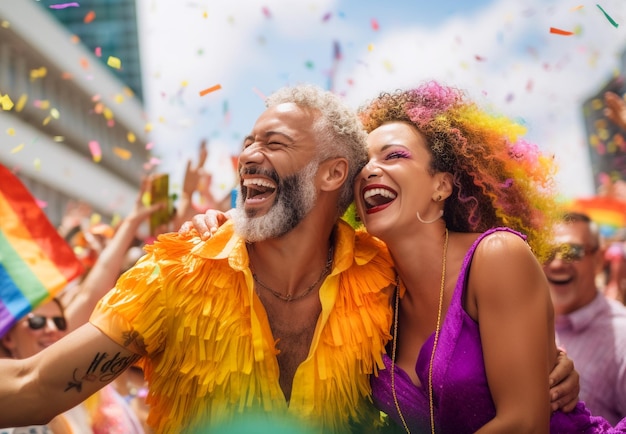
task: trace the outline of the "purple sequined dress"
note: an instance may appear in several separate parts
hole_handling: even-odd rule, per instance
[[[473,433],[495,416],[495,409],[487,383],[478,325],[465,311],[461,305],[470,263],[476,247],[485,236],[497,230],[505,230],[523,236],[507,228],[497,228],[486,232],[479,237],[466,254],[452,300],[441,328],[433,366],[433,396],[436,432],[441,433]],[[428,368],[435,334],[429,337],[420,350],[416,364],[416,372],[422,386],[416,387],[403,369],[395,367],[395,390],[402,413],[412,433],[430,432],[430,416],[428,390]],[[555,412],[551,419],[551,433],[585,433],[626,433],[626,418],[614,428],[602,418],[591,416],[581,401],[576,408],[572,413]],[[395,406],[391,390],[391,359],[385,355],[384,360],[386,368],[371,380],[374,400],[378,408],[387,414],[401,426],[401,422]]]

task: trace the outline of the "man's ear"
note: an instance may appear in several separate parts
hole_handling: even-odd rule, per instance
[[[320,164],[318,171],[318,176],[320,180],[320,189],[323,191],[331,191],[339,189],[347,180],[349,169],[348,160],[342,157],[337,157],[326,160]]]

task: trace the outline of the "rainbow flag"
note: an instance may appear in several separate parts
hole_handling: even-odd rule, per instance
[[[4,335],[17,321],[39,305],[50,299],[71,281],[82,273],[83,269],[71,248],[60,235],[37,204],[34,198],[17,177],[8,169],[0,164],[0,336]]]
[[[610,196],[594,196],[592,197],[578,198],[569,204],[568,208],[572,211],[582,212],[586,214],[598,225],[601,235],[608,238],[615,236],[619,231],[626,228],[626,201]]]

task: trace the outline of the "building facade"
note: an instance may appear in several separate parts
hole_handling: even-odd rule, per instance
[[[97,58],[93,51],[78,41],[77,37],[35,2],[25,1],[0,1],[0,99],[8,95],[14,106],[0,111],[0,162],[15,171],[37,198],[47,203],[45,210],[52,223],[58,225],[69,200],[85,201],[106,218],[116,214],[125,215],[133,206],[144,171],[144,164],[149,160],[147,125],[143,107],[136,90],[132,90],[116,75],[115,71]]]

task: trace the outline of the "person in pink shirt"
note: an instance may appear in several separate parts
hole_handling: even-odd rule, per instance
[[[544,265],[544,272],[549,282],[551,295],[556,315],[555,322],[557,341],[574,361],[580,376],[580,396],[592,413],[603,417],[613,424],[626,417],[626,306],[605,296],[596,285],[596,275],[603,262],[598,226],[586,215],[579,213],[567,213],[555,228],[554,235],[555,252]]]

